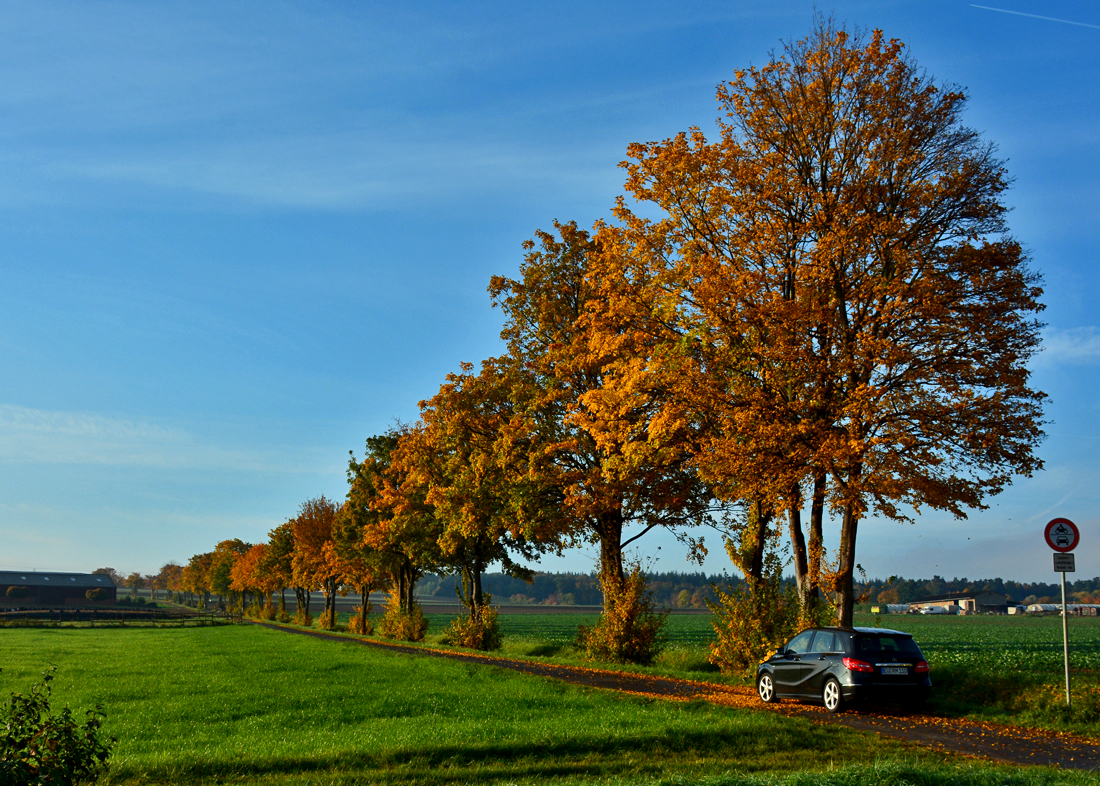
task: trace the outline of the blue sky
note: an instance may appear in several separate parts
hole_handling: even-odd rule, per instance
[[[500,352],[500,318],[485,294],[490,274],[517,272],[522,241],[559,218],[588,224],[608,214],[624,178],[617,165],[630,142],[663,139],[693,125],[714,129],[716,84],[811,28],[813,2],[450,3],[42,2],[0,2],[0,488],[0,569],[153,571],[233,537],[258,542],[310,496],[344,497],[347,453],[398,419],[409,421],[450,370]],[[1095,235],[1100,224],[1100,11],[1094,3],[992,0],[987,7],[960,2],[847,2],[818,7],[845,22],[899,37],[931,75],[970,90],[967,122],[999,146],[1013,176],[1011,227],[1046,280],[1046,351],[1034,362],[1035,384],[1051,395],[1045,471],[1016,485],[964,522],[924,511],[913,525],[868,520],[861,528],[858,559],[870,576],[959,576],[1054,580],[1041,528],[1055,514],[1072,518],[1082,530],[1077,577],[1100,575],[1100,327]],[[688,570],[676,543],[650,534],[640,542],[659,570]],[[590,570],[595,556],[582,550],[545,562],[549,569]],[[715,539],[706,570],[721,573],[729,564]]]

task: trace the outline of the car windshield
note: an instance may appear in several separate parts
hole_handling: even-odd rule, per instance
[[[855,653],[871,656],[904,654],[909,655],[922,655],[914,640],[910,636],[892,635],[865,635],[855,637],[854,642]]]

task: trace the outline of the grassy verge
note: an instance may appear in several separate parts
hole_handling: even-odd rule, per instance
[[[1065,707],[1064,669],[1061,618],[1057,617],[972,616],[962,617],[905,616],[876,618],[859,616],[856,623],[901,629],[913,634],[932,665],[931,675],[935,686],[930,709],[941,714],[1050,729],[1070,731],[1100,739],[1100,618],[1071,618],[1069,624],[1072,710]]]
[[[100,700],[109,712],[105,730],[120,740],[107,781],[113,784],[311,783],[352,784],[544,783],[772,783],[1085,783],[1081,776],[1040,770],[1018,779],[1011,769],[947,764],[942,757],[839,727],[819,726],[804,720],[693,703],[653,701],[588,690],[497,669],[337,645],[248,626],[184,629],[17,629],[4,631],[0,692],[25,691],[47,663],[58,664],[54,701],[81,710]]]

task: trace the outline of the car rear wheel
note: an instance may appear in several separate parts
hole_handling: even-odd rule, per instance
[[[840,685],[835,678],[830,678],[826,680],[823,688],[822,697],[824,706],[829,713],[837,713],[842,710],[844,701]]]
[[[765,703],[771,703],[776,701],[775,691],[773,681],[771,675],[765,672],[759,677],[757,686],[760,699]]]

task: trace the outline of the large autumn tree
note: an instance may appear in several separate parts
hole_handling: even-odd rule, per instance
[[[759,502],[765,515],[787,513],[801,579],[809,568],[799,515],[809,495],[817,517],[824,506],[841,515],[839,554],[825,584],[838,600],[840,624],[851,625],[857,527],[869,515],[906,521],[908,510],[926,506],[964,516],[1019,475],[1038,470],[1043,394],[1030,388],[1027,361],[1038,348],[1041,289],[1020,244],[1007,234],[1004,194],[1010,182],[993,146],[962,122],[965,91],[937,82],[920,69],[897,40],[842,30],[821,18],[809,38],[788,44],[762,67],[745,69],[717,92],[724,114],[713,142],[697,128],[661,142],[629,147],[627,192],[664,215],[650,220],[619,201],[619,226],[600,233],[614,258],[599,274],[618,277],[618,289],[635,289],[634,307],[643,306],[659,319],[667,350],[660,372],[680,379],[674,389],[707,416],[709,433],[701,442],[696,464],[714,484]]]
[[[637,586],[629,585],[623,557],[626,547],[657,527],[676,529],[705,521],[709,511],[710,494],[690,464],[690,436],[675,424],[659,421],[655,402],[665,392],[655,387],[638,396],[618,397],[596,417],[588,401],[601,395],[607,373],[619,364],[648,355],[647,337],[635,332],[592,338],[589,320],[601,296],[591,277],[593,260],[601,254],[598,242],[574,223],[555,224],[557,235],[541,231],[525,247],[527,251],[517,279],[493,277],[489,292],[507,316],[502,336],[509,346],[507,360],[516,369],[519,384],[527,388],[522,397],[527,459],[521,471],[539,492],[515,512],[530,519],[530,527],[545,527],[544,519],[555,523],[561,538],[575,537],[598,545],[600,578],[605,597],[604,621],[609,621],[616,598],[632,597],[631,606],[642,599]]]

